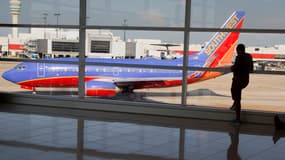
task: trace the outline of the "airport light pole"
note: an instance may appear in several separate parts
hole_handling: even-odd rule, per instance
[[[43,13],[43,18],[45,27],[44,28],[44,39],[46,39],[46,29],[47,21],[48,13]]]
[[[126,40],[126,29],[124,29],[124,33],[123,38],[125,42]],[[127,19],[124,19],[123,22],[123,26],[127,26]]]
[[[58,30],[59,20],[59,16],[62,14],[58,13],[54,13],[54,16],[56,16],[56,26],[57,24],[56,33],[56,38],[58,38]]]

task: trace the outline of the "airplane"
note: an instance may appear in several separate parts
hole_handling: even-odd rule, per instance
[[[115,96],[119,92],[131,92],[136,89],[170,87],[182,85],[182,70],[176,70],[152,68],[128,67],[100,66],[91,65],[87,64],[85,68],[85,96],[96,96],[100,97],[104,96],[109,97]],[[78,58],[58,58],[52,59],[56,63],[32,62],[24,62],[20,63],[13,68],[3,73],[2,77],[7,80],[21,86],[21,88],[28,89],[35,91],[39,87],[78,87],[78,64],[60,64],[55,61],[63,61],[78,62]],[[210,40],[200,52],[195,54],[189,55],[189,66],[194,67],[206,67],[211,68],[231,66],[234,58],[236,45],[238,41],[239,32],[216,32]],[[85,58],[86,62],[120,64],[169,66],[183,66],[183,57],[171,60],[164,60],[152,58],[134,59],[115,59]],[[227,73],[222,71],[189,71],[187,80],[188,84],[202,81],[217,77]],[[222,26],[221,28],[229,28],[240,29],[244,23],[245,11],[235,11],[232,14]]]

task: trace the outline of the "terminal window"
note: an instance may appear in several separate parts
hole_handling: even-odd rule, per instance
[[[91,53],[110,53],[110,41],[91,41]]]
[[[77,52],[78,54],[79,50],[79,43],[77,42],[52,42],[52,50],[54,51],[69,52]]]

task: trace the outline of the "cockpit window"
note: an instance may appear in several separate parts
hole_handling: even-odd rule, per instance
[[[26,66],[23,66],[19,65],[15,67],[15,69],[20,70],[25,70],[26,68]]]

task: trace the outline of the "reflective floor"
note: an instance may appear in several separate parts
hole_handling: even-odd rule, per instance
[[[118,116],[106,115],[104,119],[96,119],[97,115],[93,114],[93,118],[81,116],[75,117],[58,117],[21,113],[14,113],[0,112],[0,159],[7,160],[68,160],[115,160],[119,159],[142,160],[150,160],[154,159],[165,160],[179,159],[204,160],[219,160],[228,159],[232,160],[239,159],[260,160],[264,159],[283,160],[285,156],[285,139],[281,138],[285,135],[285,131],[275,131],[273,126],[265,126],[245,124],[238,125],[227,122],[217,122],[193,119],[193,120],[172,120],[165,118],[153,120],[149,118],[144,119],[138,116],[138,120],[124,116]],[[99,112],[98,117],[103,116]]]

